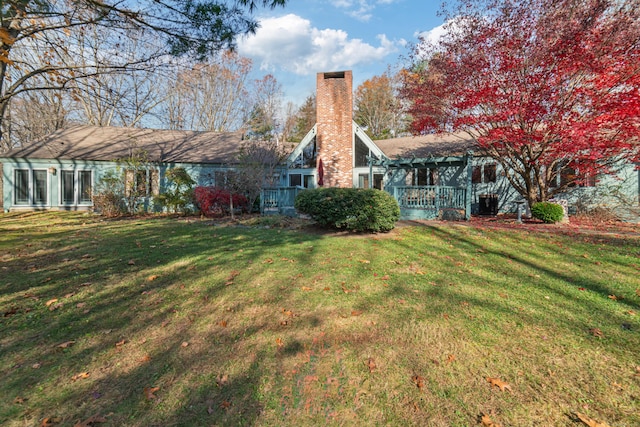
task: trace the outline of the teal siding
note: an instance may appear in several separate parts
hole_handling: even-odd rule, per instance
[[[1,183],[2,195],[2,207],[4,211],[15,210],[52,209],[87,210],[92,208],[92,203],[84,203],[76,199],[73,203],[63,203],[62,185],[63,175],[65,180],[69,176],[66,172],[73,171],[77,179],[77,171],[92,171],[92,189],[96,187],[108,171],[123,171],[123,166],[117,162],[69,160],[0,158],[0,162],[3,166]],[[34,170],[46,171],[46,202],[40,203],[16,204],[16,198],[14,186],[15,170],[28,170],[31,175]],[[171,168],[182,167],[186,169],[198,185],[215,185],[215,176],[217,171],[227,171],[233,168],[218,165],[206,164],[174,163],[168,164],[151,164],[150,168],[159,170],[159,193],[165,192],[169,184],[165,178],[166,171]],[[152,209],[151,200],[144,200],[145,207]],[[33,182],[30,189],[33,190]]]

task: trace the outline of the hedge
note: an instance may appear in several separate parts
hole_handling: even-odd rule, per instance
[[[400,210],[396,200],[386,192],[375,189],[329,188],[308,189],[298,194],[295,201],[295,207],[299,212],[307,214],[321,226],[352,231],[387,232],[393,229],[400,215]]]

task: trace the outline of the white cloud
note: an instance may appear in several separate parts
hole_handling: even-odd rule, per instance
[[[294,14],[289,14],[278,18],[268,18],[260,21],[261,25],[256,34],[240,41],[238,48],[240,54],[251,58],[259,65],[261,70],[272,72],[279,70],[289,71],[301,75],[308,75],[327,70],[350,69],[356,66],[383,60],[386,56],[397,51],[402,41],[398,42],[391,41],[384,35],[377,35],[379,45],[375,46],[360,39],[350,39],[346,31],[335,29],[320,29],[313,27],[310,21]]]
[[[430,30],[422,32],[416,34],[416,36],[421,38],[427,42],[434,45],[438,44],[441,37],[447,33],[446,27],[446,23],[443,24],[438,26]]]
[[[369,22],[373,16],[373,12],[376,7],[381,4],[386,5],[394,3],[399,0],[375,0],[377,1],[369,0],[333,0],[330,2],[335,8],[344,9],[347,15],[357,20],[364,22]]]

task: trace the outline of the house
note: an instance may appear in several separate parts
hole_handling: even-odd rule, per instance
[[[400,206],[402,219],[469,218],[472,213],[494,215],[500,212],[514,212],[521,197],[510,185],[495,160],[482,156],[472,140],[461,135],[427,135],[373,141],[352,119],[353,91],[351,71],[317,73],[316,124],[276,170],[275,187],[262,190],[261,205],[264,212],[291,212],[295,195],[303,189],[321,186],[336,187],[378,188],[393,194]],[[120,167],[124,158],[130,157],[136,152],[144,152],[151,167],[138,176],[129,175],[127,179],[145,188],[148,196],[161,192],[166,185],[164,174],[168,168],[184,166],[199,185],[217,185],[229,170],[233,170],[237,152],[243,141],[242,133],[184,132],[162,130],[78,127],[59,131],[33,145],[16,149],[0,157],[3,173],[3,210],[48,208],[61,209],[87,209],[92,207],[91,192],[106,172]],[[640,172],[633,164],[623,164],[616,175],[602,177],[563,195],[571,209],[604,204],[626,210],[630,219],[638,220],[640,192]]]
[[[236,155],[243,142],[242,133],[197,132],[107,127],[77,126],[58,131],[28,146],[16,148],[0,156],[2,197],[0,206],[5,211],[44,209],[73,210],[90,210],[93,205],[92,197],[93,191],[107,173],[122,170],[130,186],[141,191],[147,204],[151,197],[160,193],[166,185],[164,175],[168,168],[184,167],[199,185],[212,185],[221,179],[236,161]],[[133,167],[137,163],[144,163],[145,167]]]

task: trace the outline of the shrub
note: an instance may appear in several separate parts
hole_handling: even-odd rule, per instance
[[[93,201],[93,210],[107,217],[117,217],[128,213],[128,211],[124,195],[124,181],[122,175],[115,171],[108,171],[97,183],[92,197]]]
[[[167,170],[165,176],[167,180],[172,186],[163,193],[154,197],[154,203],[166,208],[170,211],[186,214],[189,210],[189,206],[193,204],[194,200],[194,196],[193,185],[196,183],[184,168],[179,167]]]
[[[223,188],[214,186],[199,186],[194,189],[195,202],[202,213],[206,216],[222,216],[230,213],[230,209],[231,193]],[[249,207],[247,198],[239,194],[233,194],[233,203],[234,209],[239,209],[244,212],[247,212]]]
[[[531,213],[534,218],[539,219],[546,223],[555,223],[561,221],[563,218],[564,212],[562,206],[554,203],[548,202],[540,202],[534,203],[531,207]]]
[[[399,206],[394,198],[386,192],[374,189],[321,188],[306,190],[298,194],[295,201],[295,207],[299,212],[307,214],[321,226],[354,231],[385,232],[392,230],[400,214]]]

